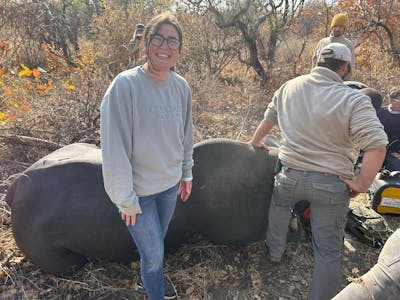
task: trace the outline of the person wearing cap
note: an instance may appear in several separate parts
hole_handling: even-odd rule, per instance
[[[378,110],[378,117],[384,127],[384,129],[388,136],[389,142],[385,159],[384,164],[385,168],[391,171],[400,171],[400,86],[396,86],[389,91],[388,98],[389,105]]]
[[[376,112],[378,112],[381,108],[383,101],[383,96],[379,91],[374,88],[370,87],[366,87],[358,90],[360,92],[366,95],[370,98],[372,104]]]
[[[317,64],[319,55],[322,49],[329,44],[334,42],[339,43],[346,45],[349,49],[351,53],[351,57],[350,66],[351,72],[345,76],[345,80],[350,80],[352,72],[354,72],[355,68],[355,48],[352,42],[343,35],[345,31],[348,23],[348,19],[347,15],[342,13],[338,13],[332,18],[330,28],[331,26],[331,31],[330,36],[324,38],[319,41],[314,51],[312,58],[312,67],[315,67]]]
[[[128,68],[134,67],[140,64],[140,46],[144,29],[146,29],[144,25],[140,23],[139,23],[135,25],[135,28],[134,33],[132,39],[128,42],[127,46],[128,52],[129,61]]]
[[[322,49],[317,65],[309,74],[297,77],[284,83],[275,93],[264,114],[264,118],[259,125],[249,143],[256,147],[268,148],[262,141],[275,125],[279,126],[281,137],[279,152],[280,170],[275,176],[275,182],[268,215],[268,226],[266,240],[269,262],[279,263],[284,253],[288,227],[292,209],[297,202],[307,199],[310,203],[311,213],[310,218],[314,259],[314,266],[309,300],[323,300],[330,299],[339,291],[341,280],[341,256],[349,199],[362,192],[366,192],[380,168],[386,152],[387,137],[372,105],[367,96],[345,85],[342,80],[348,72],[351,59],[351,52],[344,44],[332,43]],[[354,174],[354,149],[356,145],[365,152],[362,167],[358,174]]]

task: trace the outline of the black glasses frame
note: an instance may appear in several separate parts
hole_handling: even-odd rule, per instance
[[[172,50],[176,50],[180,48],[181,42],[177,39],[173,37],[166,38],[159,34],[153,34],[151,37],[150,42],[153,46],[160,47],[164,44],[164,41],[168,42],[167,43],[168,48]]]

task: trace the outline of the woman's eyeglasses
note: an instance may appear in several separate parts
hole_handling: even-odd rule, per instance
[[[152,35],[152,36],[150,40],[150,44],[157,47],[161,47],[163,45],[164,41],[166,41],[168,48],[172,50],[176,50],[179,49],[180,45],[180,41],[177,39],[173,37],[167,38],[162,37],[164,36],[157,34]]]

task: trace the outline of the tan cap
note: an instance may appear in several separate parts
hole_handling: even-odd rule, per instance
[[[339,43],[331,43],[323,48],[320,53],[319,59],[318,60],[329,58],[337,59],[351,63],[351,53],[349,49],[346,45]]]

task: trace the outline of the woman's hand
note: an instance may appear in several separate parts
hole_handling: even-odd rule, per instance
[[[130,215],[124,214],[124,213],[120,211],[120,213],[122,220],[124,220],[127,226],[132,225],[133,227],[136,223],[136,214],[134,215]]]
[[[178,194],[184,203],[186,201],[190,195],[192,188],[192,181],[187,181],[181,180],[179,186],[178,190]]]

